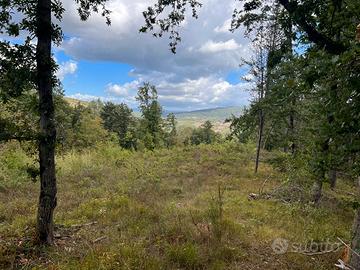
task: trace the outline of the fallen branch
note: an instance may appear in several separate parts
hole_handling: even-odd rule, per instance
[[[263,193],[263,192],[265,185],[270,178],[272,176],[268,176],[264,181],[262,184],[262,185],[259,190],[260,197]]]
[[[103,240],[107,239],[107,236],[104,236],[100,237],[92,241],[93,244],[97,243]]]
[[[97,222],[89,222],[91,223],[80,224],[76,224],[69,226],[72,228],[78,228],[90,226],[97,224]]]
[[[307,252],[295,252],[297,253],[308,256],[322,255],[335,252],[338,251],[338,248],[330,250],[315,252],[311,252],[313,253]]]

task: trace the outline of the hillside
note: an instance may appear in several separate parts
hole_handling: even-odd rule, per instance
[[[242,112],[244,107],[240,107],[232,106],[230,107],[214,108],[210,109],[198,110],[187,112],[183,112],[175,113],[177,119],[182,120],[191,120],[202,121],[207,120],[219,122],[222,122],[233,114],[234,115],[239,116]]]
[[[275,196],[266,199],[248,200],[249,194],[261,190],[270,194],[281,187],[286,176],[264,163],[257,175],[253,173],[254,148],[250,145],[227,144],[156,150],[152,152],[129,152],[112,145],[100,145],[90,150],[69,153],[58,158],[58,205],[55,218],[56,230],[56,245],[51,248],[44,248],[33,242],[38,194],[38,183],[34,184],[26,175],[22,166],[28,161],[21,150],[14,145],[3,146],[0,162],[0,237],[0,269],[84,269],[151,269],[211,269],[322,270],[334,269],[334,265],[341,254],[341,250],[316,256],[311,256],[291,251],[291,247],[274,245],[276,239],[287,239],[285,243],[298,243],[304,246],[315,241],[337,241],[337,237],[348,241],[354,212],[347,202],[350,196],[345,194],[352,189],[344,183],[339,188],[342,194],[331,191],[326,184],[324,195],[327,199],[317,208],[297,202],[292,193],[281,199]],[[276,254],[277,248],[285,248],[285,254]],[[269,153],[265,153],[264,160],[269,159]]]
[[[238,116],[243,112],[243,107],[237,106],[229,106],[231,107],[211,108],[212,109],[197,110],[186,112],[179,112],[175,113],[177,120],[179,128],[192,127],[198,127],[206,121],[208,120],[212,122],[214,126],[214,130],[223,134],[229,133],[229,124],[223,122],[232,115]],[[81,105],[86,106],[90,103],[67,97],[64,99],[73,107],[80,103]],[[139,111],[134,111],[133,114],[136,117],[140,117],[141,115]],[[166,111],[168,112],[164,112],[164,118],[170,112]]]
[[[64,98],[70,105],[70,106],[74,107],[79,104],[80,104],[86,107],[87,106],[89,105],[89,102],[76,99],[68,97],[64,97]]]
[[[202,110],[198,110],[189,112],[181,112],[175,114],[178,121],[179,128],[190,127],[198,127],[206,121],[208,120],[211,121],[214,126],[214,130],[223,134],[229,133],[229,124],[223,122],[232,115],[238,116],[243,112],[243,107],[227,107],[223,108],[218,108]]]

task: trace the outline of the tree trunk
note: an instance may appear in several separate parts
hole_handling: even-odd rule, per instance
[[[291,154],[294,155],[295,153],[296,148],[295,139],[295,124],[294,113],[293,110],[290,114],[289,118],[290,124],[290,130],[291,146]],[[293,101],[293,107],[295,102],[296,101]]]
[[[326,160],[329,154],[330,139],[328,138],[322,143],[321,148],[321,153],[319,165],[316,172],[315,173],[316,179],[313,186],[313,195],[312,193],[313,199],[314,204],[318,204],[321,198],[322,194],[323,183],[325,179],[325,177],[327,170],[327,165]]]
[[[329,171],[329,172],[330,187],[333,191],[336,187],[337,178],[337,174],[336,170],[333,169]]]
[[[296,99],[296,95],[294,95],[294,89],[289,89],[292,93],[291,102],[291,110],[289,114],[289,128],[290,140],[291,144],[290,146],[291,154],[294,156],[296,148],[295,139],[295,113]],[[292,43],[293,39],[293,22],[291,16],[288,16],[287,22],[285,30],[286,38],[286,43],[287,53],[292,56],[293,56],[293,47]]]
[[[261,147],[263,134],[264,122],[264,117],[263,112],[264,111],[260,110],[259,115],[259,131],[257,147],[256,159],[255,166],[255,173],[259,172],[258,171],[259,164],[260,154]]]
[[[356,255],[353,251],[351,254],[351,256],[350,265],[356,270],[360,270],[360,255],[359,257],[360,251],[360,208],[358,208],[354,223],[353,231],[352,246],[352,250],[356,252],[357,253]],[[360,197],[360,177],[358,180],[358,197]]]
[[[322,196],[322,195],[323,178],[319,177],[314,183],[312,192],[313,202],[316,206],[319,203]]]
[[[49,244],[53,244],[53,213],[57,203],[56,194],[57,193],[55,171],[55,149],[56,133],[54,121],[54,108],[52,92],[52,77],[51,42],[52,37],[51,16],[51,0],[38,0],[37,13],[37,39],[38,39],[36,51],[37,71],[37,84],[39,96],[40,129],[39,148],[40,170],[40,176],[41,184],[39,200],[37,222],[37,231],[39,239],[41,243]]]

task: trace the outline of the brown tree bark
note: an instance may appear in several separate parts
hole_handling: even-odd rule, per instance
[[[295,154],[296,146],[295,141],[294,143],[295,134],[294,136],[295,130],[295,125],[294,112],[291,112],[289,117],[290,127],[290,132],[291,136],[290,134],[291,140],[291,154],[293,155]]]
[[[37,231],[40,242],[46,244],[53,244],[53,213],[57,203],[56,194],[57,193],[55,171],[55,151],[56,131],[54,121],[54,109],[52,89],[52,70],[51,47],[52,34],[51,17],[51,0],[38,0],[37,7],[37,29],[36,33],[38,41],[36,50],[37,72],[37,84],[39,96],[40,131],[39,148],[40,170],[40,177],[41,183],[38,210],[37,223]]]
[[[313,203],[316,205],[318,205],[322,196],[323,179],[324,179],[323,175],[322,175],[318,178],[317,178],[313,185],[312,196]]]
[[[336,187],[337,177],[337,171],[333,169],[329,171],[329,179],[330,183],[330,187],[333,191]]]
[[[321,157],[320,166],[319,166],[317,171],[315,174],[316,178],[313,187],[313,192],[312,194],[313,198],[312,198],[314,203],[317,204],[319,203],[322,196],[322,192],[323,184],[327,170],[326,167],[325,159],[328,157],[330,144],[330,138],[328,138],[322,143],[321,148]]]
[[[257,150],[256,154],[255,169],[255,173],[259,172],[258,171],[260,157],[260,153],[262,141],[263,136],[264,122],[264,117],[263,112],[264,111],[260,110],[259,115],[259,132],[258,137]]]

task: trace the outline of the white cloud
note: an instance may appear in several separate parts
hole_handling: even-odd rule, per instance
[[[73,61],[74,60],[70,60],[59,64],[59,68],[56,74],[59,79],[62,80],[64,79],[66,75],[73,74],[76,72],[78,67],[77,62]]]
[[[93,101],[100,100],[103,102],[123,103],[125,103],[129,105],[130,107],[135,108],[137,107],[135,98],[129,97],[126,98],[114,96],[99,96],[87,94],[79,93],[75,93],[77,94],[67,95],[67,97],[83,101],[87,101],[88,102]]]
[[[242,79],[249,82],[256,80],[255,76],[252,74],[247,74],[243,76]]]
[[[68,55],[77,60],[106,61],[126,63],[135,68],[131,73],[135,80],[127,84],[120,84],[113,82],[104,86],[104,90],[107,95],[112,95],[134,103],[133,98],[136,94],[137,86],[145,81],[149,81],[158,86],[160,98],[166,107],[188,110],[202,107],[221,106],[243,103],[243,97],[248,94],[240,91],[248,86],[240,84],[233,85],[225,81],[227,74],[237,68],[243,59],[250,56],[248,45],[249,41],[243,37],[242,30],[238,30],[235,34],[227,32],[234,6],[234,0],[202,0],[203,7],[199,11],[199,20],[194,20],[190,15],[180,29],[182,40],[178,47],[177,54],[173,55],[169,50],[167,37],[156,39],[150,34],[139,34],[139,28],[145,23],[141,12],[157,0],[110,0],[107,7],[112,11],[111,15],[112,23],[110,27],[106,26],[104,18],[93,13],[87,22],[80,22],[74,0],[62,0],[66,10],[62,25],[64,33],[68,38],[62,44],[61,49]],[[230,97],[231,92],[234,96]]]
[[[224,42],[220,41],[221,42],[215,42],[211,40],[205,43],[204,45],[200,47],[199,51],[203,53],[216,53],[226,51],[231,51],[236,50],[241,48],[241,45],[237,43],[234,39],[230,39],[230,40]]]
[[[136,101],[134,104],[137,89],[142,83],[148,80],[157,87],[160,102],[167,110],[174,111],[182,111],[200,109],[222,106],[243,105],[248,104],[249,94],[248,90],[252,89],[252,83],[247,83],[231,84],[223,79],[212,76],[206,77],[201,77],[197,79],[187,79],[177,82],[171,82],[162,77],[159,73],[158,76],[153,76],[150,78],[145,77],[123,85],[115,85],[122,91],[112,91],[111,94],[116,98],[122,97],[124,102],[137,106]],[[123,93],[124,89],[129,95],[124,97]]]
[[[230,33],[231,23],[232,19],[228,19],[220,26],[216,26],[214,29],[215,32],[218,33]]]
[[[240,106],[248,104],[250,95],[249,90],[254,86],[250,83],[244,83],[232,84],[222,79],[211,76],[207,77],[201,77],[197,79],[185,79],[179,82],[170,82],[163,78],[158,73],[157,77],[152,76],[151,83],[157,87],[160,104],[168,111],[187,111],[217,107],[236,106]],[[125,103],[136,110],[138,106],[136,99],[137,91],[138,87],[150,78],[144,77],[126,84],[117,84],[111,83],[107,85],[105,89],[109,96],[97,96],[78,93],[68,97],[86,101],[101,99],[104,102]]]
[[[99,15],[93,14],[87,22],[81,22],[78,17],[74,0],[63,0],[66,11],[62,25],[65,34],[68,38],[62,45],[63,50],[74,58],[95,61],[108,61],[126,63],[134,67],[137,73],[144,74],[155,71],[175,74],[180,79],[186,77],[197,78],[201,76],[208,76],[212,73],[220,73],[224,76],[231,70],[237,67],[243,58],[250,54],[244,50],[249,41],[243,37],[241,30],[232,35],[231,33],[227,34],[214,32],[214,28],[222,24],[231,17],[234,0],[202,0],[203,6],[199,11],[199,20],[188,17],[185,24],[180,29],[182,40],[178,47],[177,54],[173,55],[169,49],[167,37],[161,38],[155,38],[150,34],[140,34],[139,29],[144,23],[142,12],[154,1],[142,0],[115,0],[109,1],[109,7],[112,11],[111,15],[112,23],[110,27],[106,25],[104,19]],[[216,55],[200,56],[198,48],[200,48],[206,44],[202,50],[217,51]],[[239,44],[244,45],[241,49]]]
[[[135,80],[134,82],[130,83],[125,83],[127,84],[122,85],[111,83],[109,83],[106,87],[105,92],[111,95],[113,95],[125,97],[129,95],[129,91],[132,90],[136,89],[137,85]]]

